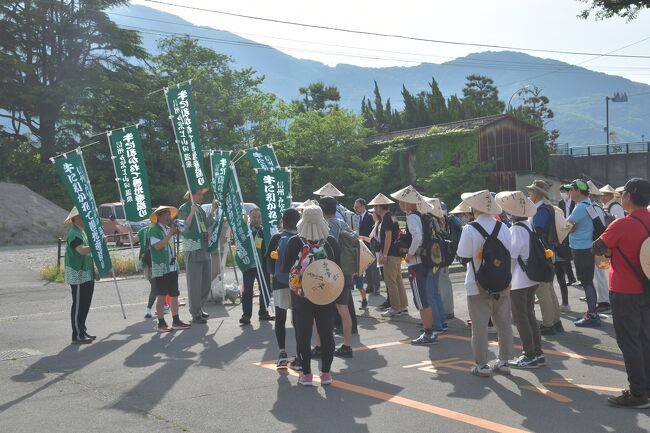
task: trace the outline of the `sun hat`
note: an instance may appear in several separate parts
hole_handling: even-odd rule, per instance
[[[544,195],[547,198],[549,198],[550,188],[550,186],[546,181],[538,179],[535,179],[531,185],[525,187],[528,189],[537,191]]]
[[[371,264],[375,262],[376,258],[375,254],[370,250],[364,242],[360,238],[359,242],[360,246],[359,266],[358,275],[362,275]]]
[[[311,302],[318,305],[328,305],[335,301],[342,292],[344,285],[344,275],[340,267],[334,262],[328,259],[315,260],[304,269],[301,282],[304,295]]]
[[[79,213],[76,207],[73,207],[68,215],[65,220],[65,224],[72,224],[72,220],[75,216],[79,216]]]
[[[341,191],[336,188],[333,184],[328,182],[328,183],[323,186],[319,189],[313,192],[315,195],[322,196],[343,197],[344,195]]]
[[[381,193],[379,193],[366,205],[370,206],[381,205],[385,205],[394,204],[395,202],[391,200],[387,197]]]
[[[598,190],[603,194],[607,193],[612,194],[617,194],[617,190],[610,185],[608,184]]]
[[[178,209],[174,207],[170,206],[159,206],[159,207],[155,209],[150,217],[150,221],[154,224],[158,224],[158,214],[164,211],[167,210],[170,212],[171,218],[175,218],[176,217],[178,213]]]
[[[589,187],[589,194],[591,195],[600,196],[603,194],[591,180],[588,180],[587,183]]]
[[[469,205],[463,201],[461,201],[456,207],[449,212],[451,214],[462,214],[471,213],[471,209]]]
[[[410,185],[394,193],[390,194],[391,197],[399,201],[399,202],[403,202],[413,204],[419,204],[424,202],[424,197],[412,186]]]
[[[207,193],[209,190],[209,188],[199,188],[192,191],[192,193],[194,193],[198,191],[202,191],[203,193]],[[184,199],[187,200],[190,198],[190,190],[186,191],[184,195]]]
[[[513,216],[527,218],[534,216],[538,210],[535,205],[522,191],[504,191],[496,194],[495,201],[507,213]]]
[[[299,210],[301,210],[309,206],[318,206],[318,202],[317,202],[314,200],[309,199],[302,203],[296,208]]]
[[[473,209],[487,214],[496,215],[500,214],[503,211],[492,195],[489,190],[483,190],[481,191],[465,193],[461,194],[461,199],[469,206]]]
[[[329,234],[329,226],[323,215],[321,208],[318,206],[307,206],[303,211],[302,216],[297,225],[298,236],[310,241],[319,241],[327,238]]]
[[[568,184],[563,185],[564,189],[569,190],[576,189],[582,192],[588,192],[589,190],[589,186],[585,180],[581,179],[575,179],[575,180]]]
[[[421,197],[425,200],[421,203],[417,204],[418,211],[424,214],[427,213],[432,215],[438,218],[444,218],[444,213],[442,209],[440,200],[437,198],[431,198],[424,196]]]
[[[646,277],[650,278],[650,238],[648,238],[642,243],[640,251],[640,256],[639,256],[642,269]]]

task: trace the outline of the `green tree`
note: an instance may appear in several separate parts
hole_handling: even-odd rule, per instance
[[[498,90],[492,79],[486,76],[475,74],[471,74],[465,78],[467,80],[463,89],[463,100],[466,118],[499,114],[503,112],[505,108],[505,103],[499,100],[499,95]]]
[[[320,81],[307,85],[309,86],[299,88],[299,93],[303,96],[302,100],[295,101],[299,112],[303,112],[316,111],[322,114],[327,111],[338,109],[339,106],[340,96],[338,89],[334,86],[327,86],[321,81]]]
[[[650,1],[646,0],[637,1],[633,0],[577,0],[581,2],[590,5],[578,15],[584,19],[586,19],[593,14],[598,19],[610,18],[616,16],[631,20],[635,19],[642,10],[650,7]]]
[[[437,124],[444,123],[449,121],[449,114],[445,99],[434,77],[431,81],[429,84],[430,92],[425,94],[426,107],[431,124]]]
[[[460,98],[456,95],[452,95],[447,102],[449,121],[455,121],[462,120],[466,118],[464,112],[463,106]]]

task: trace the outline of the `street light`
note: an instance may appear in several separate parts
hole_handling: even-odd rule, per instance
[[[606,96],[606,125],[605,129],[606,135],[606,142],[608,146],[610,139],[609,130],[609,109],[608,107],[609,101],[616,102],[628,102],[628,98],[626,92],[620,93],[616,92],[613,97]]]

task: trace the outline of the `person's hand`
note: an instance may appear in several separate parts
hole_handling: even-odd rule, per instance
[[[385,257],[382,253],[382,255],[380,255],[378,260],[379,264],[380,264],[384,265],[387,261],[386,255]]]
[[[94,274],[94,280],[98,282],[101,278],[98,272],[95,271]]]
[[[405,258],[407,263],[408,262],[409,262],[415,259],[415,256],[411,254],[407,254]]]
[[[172,226],[169,232],[172,236],[176,235],[179,231],[178,227],[176,225],[172,225]]]
[[[198,210],[198,206],[197,204],[193,204],[191,207],[190,211],[190,215],[191,215],[195,214]]]
[[[608,248],[603,254],[605,257],[611,258],[612,254],[612,250]]]

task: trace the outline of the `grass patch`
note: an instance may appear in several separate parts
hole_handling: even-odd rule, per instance
[[[64,283],[64,273],[62,268],[60,268],[55,264],[47,265],[40,270],[40,276],[45,280],[55,282]]]

